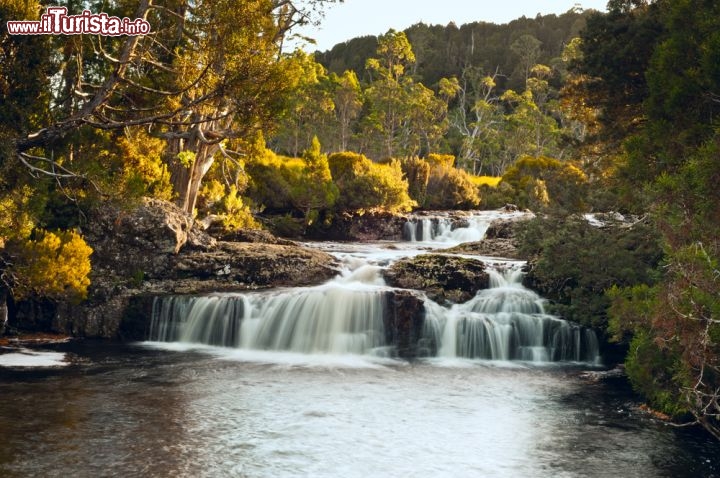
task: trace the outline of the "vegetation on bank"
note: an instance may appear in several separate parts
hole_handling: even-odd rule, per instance
[[[561,315],[602,329],[628,347],[627,372],[636,389],[664,412],[702,424],[720,438],[720,193],[717,186],[720,175],[720,5],[702,0],[610,0],[607,14],[577,11],[517,21],[503,27],[480,24],[440,27],[417,25],[405,31],[357,40],[318,55],[282,50],[293,29],[332,0],[296,2],[222,0],[179,2],[176,10],[117,2],[104,3],[102,10],[118,17],[145,18],[154,26],[152,36],[103,38],[102,47],[90,36],[0,36],[0,269],[3,288],[15,299],[42,296],[57,300],[81,300],[88,294],[91,250],[81,237],[90,209],[107,200],[131,208],[143,195],[175,201],[184,212],[228,229],[261,227],[260,213],[276,213],[289,232],[301,233],[346,212],[407,211],[416,208],[493,208],[510,202],[539,212],[523,233],[523,249],[536,256],[531,278]],[[37,1],[13,0],[0,4],[0,18],[36,20],[41,9]],[[598,210],[637,214],[637,221],[600,228],[588,224],[580,214]]]

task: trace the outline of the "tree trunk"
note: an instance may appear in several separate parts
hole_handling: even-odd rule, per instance
[[[3,287],[0,291],[0,336],[2,336],[5,330],[7,324],[8,318],[7,293],[7,292]]]
[[[185,212],[192,215],[195,207],[202,180],[210,168],[214,161],[214,154],[218,151],[219,145],[201,145],[196,152],[189,149],[184,150],[195,152],[195,159],[189,168],[184,165],[176,158],[177,154],[174,150],[176,148],[171,148],[170,151],[174,158],[171,162],[171,181],[175,192],[177,193],[176,204]]]

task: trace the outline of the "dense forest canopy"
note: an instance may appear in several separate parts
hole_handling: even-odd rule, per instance
[[[522,18],[503,26],[485,23],[439,26],[418,24],[405,31],[355,39],[314,55],[285,49],[285,41],[298,24],[319,20],[319,12],[333,0],[109,1],[58,1],[75,14],[83,9],[150,21],[152,32],[145,36],[9,35],[3,22],[0,45],[0,234],[3,295],[81,301],[90,293],[91,250],[81,236],[90,209],[107,200],[130,207],[145,195],[172,201],[195,218],[219,218],[225,228],[261,227],[270,212],[294,235],[327,225],[340,213],[401,212],[419,208],[488,208],[511,202],[541,213],[525,233],[524,247],[536,257],[536,287],[550,295],[558,313],[605,330],[613,339],[628,345],[627,372],[637,390],[676,419],[699,423],[720,438],[720,198],[717,185],[720,180],[720,4],[711,0],[610,0],[607,13],[572,10],[564,14]],[[579,213],[599,210],[636,214],[637,221],[615,232],[591,227]],[[10,0],[0,3],[0,19],[37,19],[43,10],[40,1]]]

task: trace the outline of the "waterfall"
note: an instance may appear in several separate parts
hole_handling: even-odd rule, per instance
[[[411,242],[432,242],[437,240],[438,238],[447,236],[452,230],[452,220],[448,217],[416,217],[410,219],[405,223],[404,228],[403,235],[405,239]]]
[[[412,217],[404,224],[403,235],[406,241],[415,242],[420,242],[443,243],[450,245],[457,244],[463,242],[479,241],[483,238],[490,223],[496,216],[482,215],[473,215],[463,219],[466,224],[455,228],[453,219],[447,216],[419,217]]]
[[[200,296],[178,296],[155,299],[150,335],[152,341],[195,343],[255,350],[285,351],[302,353],[367,354],[385,345],[385,334],[383,322],[383,290],[354,290],[335,283],[327,286],[268,294],[255,293]]]
[[[416,293],[389,288],[381,273],[394,260],[416,254],[428,248],[438,249],[462,242],[481,240],[492,220],[508,214],[488,210],[463,217],[463,227],[452,228],[459,223],[446,215],[415,217],[406,222],[404,232],[407,240],[424,244],[416,248],[408,243],[386,246],[354,244],[334,249],[344,268],[336,278],[321,286],[270,291],[156,298],[154,305],[149,337],[152,341],[210,345],[248,350],[281,351],[309,354],[399,355],[403,357],[428,356],[496,360],[597,362],[598,358],[598,342],[594,332],[546,313],[541,297],[522,286],[521,262],[485,260],[490,286],[465,303],[444,307]]]
[[[424,340],[436,343],[438,356],[487,359],[492,360],[518,360],[536,362],[572,361],[597,362],[599,353],[598,339],[593,331],[545,313],[542,298],[521,285],[522,274],[517,267],[502,273],[491,271],[490,289],[479,291],[475,297],[466,303],[455,305],[448,309],[435,304],[429,308],[425,324]]]

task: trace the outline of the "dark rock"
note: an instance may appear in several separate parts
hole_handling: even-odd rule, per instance
[[[334,216],[329,226],[310,227],[305,236],[311,239],[351,241],[357,241],[402,240],[403,227],[407,220],[406,216],[383,212],[367,212],[362,214],[358,213],[342,213]]]
[[[208,252],[197,252],[177,255],[174,259],[172,269],[166,279],[186,279],[209,280],[238,283],[254,286],[277,286],[318,284],[335,276],[338,271],[334,258],[326,253],[301,247],[297,245],[291,246],[266,244],[219,242],[216,250]]]
[[[8,319],[7,328],[13,331],[53,331],[53,322],[57,312],[57,307],[54,302],[46,299],[38,299],[34,300],[24,300],[16,302],[10,301],[8,305]]]
[[[181,210],[170,202],[146,198],[130,213],[108,203],[90,212],[88,224],[83,232],[86,242],[95,250],[91,258],[96,278],[103,275],[115,275],[125,277],[159,277],[165,273],[170,264],[170,257],[180,251],[187,241],[191,223],[190,218]]]
[[[19,307],[15,315],[17,325],[33,330],[48,330],[80,336],[113,338],[136,335],[136,327],[124,325],[126,312],[133,316],[132,305],[141,296],[201,293],[215,291],[234,291],[268,287],[319,284],[335,276],[339,270],[333,256],[260,232],[238,232],[236,237],[248,239],[253,242],[235,243],[218,241],[198,226],[191,229],[191,219],[171,203],[147,198],[130,213],[107,204],[90,213],[89,223],[84,232],[86,240],[93,249],[89,299],[80,305],[50,304],[33,301]]]
[[[383,317],[387,343],[395,346],[398,356],[407,359],[412,359],[418,357],[418,344],[422,337],[425,315],[425,308],[423,300],[410,291],[397,290],[385,294],[384,317]]]
[[[0,288],[0,337],[4,334],[8,321],[9,315],[7,300],[8,295],[6,290],[4,288]]]
[[[485,238],[490,239],[513,239],[515,235],[518,221],[514,219],[497,219],[492,221],[486,232]]]
[[[187,241],[185,245],[185,249],[200,251],[209,251],[214,250],[217,246],[217,240],[199,227],[193,227],[188,233]]]
[[[211,231],[215,237],[222,241],[229,242],[237,242],[260,243],[266,244],[293,245],[297,244],[293,241],[277,237],[270,232],[265,230],[243,229],[232,231],[233,232],[217,231]]]
[[[118,332],[118,338],[128,341],[136,341],[145,340],[149,337],[150,326],[152,318],[153,309],[156,297],[152,295],[137,295],[129,298],[123,313]]]
[[[485,264],[479,260],[436,254],[429,254],[399,261],[394,264],[384,272],[385,279],[389,285],[400,288],[420,290],[424,291],[430,299],[440,303],[447,302],[458,303],[470,300],[478,291],[489,287],[489,276],[485,269]]]
[[[445,253],[450,253],[476,255],[513,259],[522,259],[518,254],[517,245],[515,241],[511,239],[498,238],[496,239],[486,239],[481,241],[464,243],[449,249],[444,250]]]

